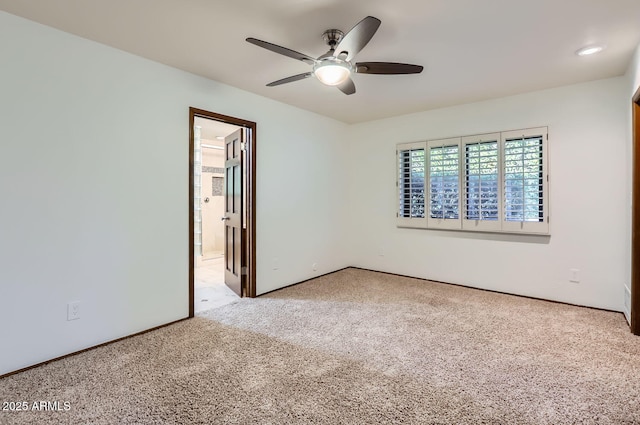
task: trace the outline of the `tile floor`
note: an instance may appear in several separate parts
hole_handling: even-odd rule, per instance
[[[202,266],[195,268],[195,305],[195,314],[234,302],[240,299],[234,292],[225,285],[224,280],[224,259],[221,255],[220,257],[202,261]]]

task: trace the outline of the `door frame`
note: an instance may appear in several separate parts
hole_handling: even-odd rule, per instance
[[[189,255],[189,318],[194,317],[194,289],[195,285],[194,234],[194,125],[196,117],[214,120],[249,129],[249,136],[246,141],[246,167],[245,171],[246,187],[247,237],[246,243],[243,248],[246,261],[246,279],[243,285],[245,289],[244,296],[252,298],[256,296],[256,213],[255,209],[256,199],[256,123],[246,120],[191,107],[189,111],[189,223],[189,245],[188,249]]]
[[[633,162],[632,171],[632,235],[631,258],[631,289],[630,321],[631,332],[636,335],[640,335],[640,86],[632,98],[632,139],[633,151],[632,158]]]

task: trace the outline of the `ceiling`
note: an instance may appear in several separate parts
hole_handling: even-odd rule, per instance
[[[224,140],[218,138],[223,138],[229,135],[241,127],[229,124],[216,120],[198,117],[194,117],[194,126],[199,126],[201,129],[201,139],[205,140],[207,144],[220,146],[224,146]]]
[[[630,0],[258,0],[0,0],[0,9],[168,65],[348,123],[355,123],[625,74],[635,48],[640,42],[640,0]],[[244,38],[255,37],[316,57],[328,50],[320,35],[327,29],[335,28],[347,31],[368,14],[381,19],[382,25],[369,44],[358,55],[355,61],[383,61],[412,63],[425,66],[423,74],[402,76],[354,75],[357,94],[348,96],[312,78],[276,87],[266,87],[265,83],[310,70],[310,66],[247,43]],[[607,50],[589,57],[578,57],[574,51],[591,43],[605,43]]]

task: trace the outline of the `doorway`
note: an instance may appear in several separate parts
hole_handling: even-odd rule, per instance
[[[196,312],[224,304],[240,296],[255,297],[255,145],[256,123],[195,108],[190,108],[189,175],[189,317],[193,317]]]

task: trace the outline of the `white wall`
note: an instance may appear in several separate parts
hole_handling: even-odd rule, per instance
[[[627,71],[626,75],[629,81],[630,87],[630,94],[632,97],[640,86],[640,44],[636,49],[634,55]]]
[[[213,174],[215,173],[204,171],[204,167],[208,167],[219,168],[221,172],[225,165],[225,157],[224,150],[213,149],[209,148],[202,148],[202,191],[201,196],[202,232],[202,249],[203,255],[197,259],[201,262],[203,258],[206,258],[223,253],[224,249],[224,224],[221,219],[225,214],[225,206],[223,194],[213,196],[213,180],[214,176],[222,181],[224,177],[224,172]],[[216,145],[215,141],[201,139],[203,144]],[[207,203],[204,199],[208,199]]]
[[[630,200],[626,185],[630,177],[627,161],[626,119],[628,106],[625,101],[626,79],[620,77],[611,79],[398,117],[353,126],[349,129],[350,155],[354,159],[350,177],[352,245],[356,266],[488,289],[621,311],[628,253],[627,244],[629,229],[625,216]],[[548,125],[550,136],[550,165],[551,237],[484,234],[396,228],[395,224],[396,204],[396,172],[395,145],[399,143]],[[569,283],[570,268],[580,269],[581,284]]]
[[[0,369],[1,374],[188,316],[188,107],[192,106],[257,122],[257,291],[262,293],[348,265],[342,242],[347,223],[339,219],[346,216],[345,159],[334,155],[343,144],[346,125],[251,94],[0,12],[0,200],[0,323],[3,327]],[[81,300],[81,320],[66,321],[67,301]],[[279,270],[271,270],[274,255],[279,259]],[[311,271],[311,262],[318,262],[318,271]]]

